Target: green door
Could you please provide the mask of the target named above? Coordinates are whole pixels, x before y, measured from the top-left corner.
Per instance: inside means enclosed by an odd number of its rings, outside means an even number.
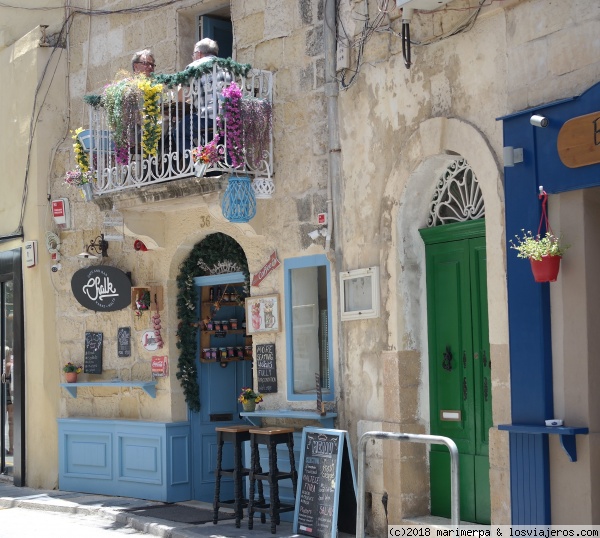
[[[457,445],[460,457],[460,508],[461,520],[490,524],[489,448],[488,431],[492,424],[491,387],[491,366],[487,306],[485,234],[485,220],[480,220],[420,230],[426,245],[427,311],[428,315],[429,377],[431,434],[450,437]],[[431,514],[450,518],[450,468],[449,453],[445,447],[433,444],[430,455]]]

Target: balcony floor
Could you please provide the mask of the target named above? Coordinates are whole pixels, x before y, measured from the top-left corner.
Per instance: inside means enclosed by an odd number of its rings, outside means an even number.
[[[120,210],[128,210],[144,212],[165,211],[178,211],[206,204],[205,196],[223,191],[227,188],[228,174],[219,176],[209,177],[199,177],[193,176],[155,184],[145,184],[139,188],[130,189],[109,194],[95,195],[93,201],[103,211],[108,211],[115,207]]]

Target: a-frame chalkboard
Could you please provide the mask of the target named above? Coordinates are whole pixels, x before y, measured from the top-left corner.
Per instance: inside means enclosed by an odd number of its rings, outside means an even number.
[[[349,440],[347,431],[312,427],[304,427],[302,438],[298,485],[294,517],[293,533],[320,538],[336,537],[338,530],[354,535],[356,531],[356,480]]]

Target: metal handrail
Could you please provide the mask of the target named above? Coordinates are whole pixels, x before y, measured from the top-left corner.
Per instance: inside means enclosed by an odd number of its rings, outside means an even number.
[[[356,538],[365,538],[364,524],[365,508],[365,481],[364,472],[366,448],[366,444],[369,438],[382,439],[388,439],[400,441],[406,441],[424,444],[443,444],[449,449],[451,460],[451,525],[457,527],[460,521],[460,506],[459,502],[460,498],[459,481],[459,456],[458,449],[453,440],[447,437],[441,436],[422,434],[394,433],[390,432],[370,431],[363,434],[359,440],[358,449],[358,491],[357,514],[357,527]]]

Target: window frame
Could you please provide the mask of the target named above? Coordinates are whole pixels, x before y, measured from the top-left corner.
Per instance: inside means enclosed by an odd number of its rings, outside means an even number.
[[[292,312],[292,270],[310,267],[325,267],[326,272],[327,298],[327,317],[328,333],[327,337],[329,354],[328,362],[330,386],[327,392],[323,392],[322,401],[334,401],[335,395],[334,357],[333,338],[333,314],[331,268],[330,263],[325,255],[321,254],[288,259],[284,260],[284,287],[285,309],[286,351],[286,367],[287,401],[316,401],[316,393],[294,393],[294,368]]]
[[[380,315],[380,289],[379,266],[368,267],[368,268],[352,270],[340,273],[340,316],[342,321],[366,319],[371,318],[378,318]],[[346,283],[352,284],[353,280],[357,286],[361,279],[370,278],[370,285],[371,307],[366,309],[352,308],[353,307],[346,308]]]

